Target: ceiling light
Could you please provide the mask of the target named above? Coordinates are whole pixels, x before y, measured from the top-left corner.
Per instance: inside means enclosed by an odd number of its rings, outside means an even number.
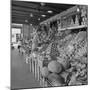
[[[40,2],[41,6],[45,6],[45,3],[41,2],[41,4]]]
[[[49,10],[48,13],[52,13],[54,11]]]
[[[30,17],[33,17],[33,14],[31,12]]]
[[[25,20],[25,22],[28,22],[28,20]]]
[[[41,15],[42,17],[46,17],[46,15]]]
[[[79,10],[81,9],[77,8],[77,12],[81,11]]]
[[[31,24],[30,24],[31,26],[33,25]]]
[[[40,18],[37,19],[40,21]]]

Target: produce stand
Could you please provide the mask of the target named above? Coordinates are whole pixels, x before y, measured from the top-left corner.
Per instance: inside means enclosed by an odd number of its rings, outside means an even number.
[[[41,87],[49,87],[56,86],[59,84],[61,85],[59,86],[81,85],[86,85],[87,83],[87,65],[88,53],[87,46],[88,48],[87,31],[87,19],[86,15],[84,16],[83,16],[85,19],[86,20],[79,23],[79,18],[77,17],[79,14],[79,12],[77,12],[77,6],[67,10],[62,13],[51,18],[41,23],[40,25],[34,33],[33,31],[34,35],[32,41],[31,53],[28,52],[29,48],[27,50],[26,48],[27,56],[29,61],[30,67],[30,72],[32,72],[35,77],[40,83]],[[55,76],[50,77],[50,79],[54,79],[51,77],[54,77],[56,81],[55,81],[57,85],[54,85],[55,83],[52,84],[49,80],[47,76],[51,74],[55,74]],[[87,7],[83,6],[78,7],[80,8],[82,14],[81,15],[83,14],[82,9],[86,9],[87,11]],[[69,17],[70,17],[71,22],[67,26],[65,22],[66,21],[68,20],[68,18]],[[74,23],[72,23],[72,15],[76,15],[75,16],[75,18],[76,18]],[[46,71],[42,73],[42,69],[43,67],[48,68],[48,71],[45,69]],[[67,20],[62,19],[62,17],[66,17],[68,13],[70,16],[67,17],[67,19]],[[58,20],[60,19],[61,22],[57,25],[56,24],[58,23],[53,22]],[[65,25],[61,26],[60,25],[65,23]],[[53,64],[52,65],[50,64],[53,60]],[[58,82],[57,78],[61,78],[60,79]],[[51,23],[53,24],[50,25],[50,22]],[[62,80],[62,82],[59,81]],[[80,16],[81,17],[82,19],[82,16]],[[49,26],[49,30],[48,27]],[[84,7],[86,8],[83,8]],[[73,11],[73,14],[72,13]],[[49,25],[48,24],[49,22]]]

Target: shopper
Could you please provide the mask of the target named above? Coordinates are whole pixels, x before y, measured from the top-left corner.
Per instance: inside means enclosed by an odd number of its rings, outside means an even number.
[[[22,41],[18,41],[18,48],[20,54],[21,42]]]

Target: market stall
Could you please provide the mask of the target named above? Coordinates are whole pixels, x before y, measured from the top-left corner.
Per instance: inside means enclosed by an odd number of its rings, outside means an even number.
[[[85,85],[88,83],[87,80],[87,72],[88,62],[87,64],[88,56],[88,45],[87,32],[88,26],[87,21],[88,23],[87,10],[87,6],[76,6],[74,7],[69,9],[43,22],[41,22],[37,29],[32,33],[32,40],[31,38],[32,43],[31,48],[31,52],[28,52],[29,48],[25,51],[27,51],[26,55],[27,53],[26,59],[30,62],[28,62],[30,65],[30,72],[32,72],[36,79],[40,81],[40,85],[43,87],[60,86],[81,85]]]

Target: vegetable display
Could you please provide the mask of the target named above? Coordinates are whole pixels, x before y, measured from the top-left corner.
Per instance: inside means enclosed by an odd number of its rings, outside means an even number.
[[[38,27],[33,37],[32,42],[32,53],[35,52],[39,55],[36,56],[36,60],[42,62],[41,67],[43,67],[39,70],[41,70],[41,74],[43,77],[51,82],[53,86],[62,86],[79,85],[87,85],[88,81],[88,47],[87,30],[87,28],[86,27],[74,29],[67,29],[63,31],[58,31],[58,28],[55,22],[48,26],[46,24],[44,25],[45,24],[38,26]],[[86,15],[85,17],[86,13],[83,18],[85,19]],[[85,14],[85,11],[83,11],[80,13],[84,12]]]
[[[38,39],[39,39],[40,39],[40,35],[41,34],[44,34],[42,33],[41,33],[38,35],[37,36],[38,38],[36,38],[37,44],[37,46],[34,48],[38,48],[38,53],[41,54],[42,58],[41,60],[43,61],[43,66],[45,67],[43,67],[41,72],[43,77],[47,78],[52,81],[53,86],[62,86],[61,82],[57,80],[57,78],[61,78],[62,77],[64,81],[64,84],[62,85],[83,85],[87,84],[87,59],[88,53],[87,48],[88,44],[87,41],[88,43],[87,36],[87,29],[85,30],[82,29],[82,32],[81,30],[77,30],[76,32],[71,31],[71,30],[67,32],[65,31],[64,31],[59,34],[60,32],[56,33],[53,37],[53,33],[56,31],[49,31],[47,32],[51,34],[47,34],[44,30],[45,35],[47,35],[47,38],[49,39],[44,39],[46,38],[42,35],[42,37],[43,37],[41,41],[39,40],[39,43],[38,43]],[[38,44],[42,43],[41,44],[39,47]],[[42,32],[43,32],[43,30],[41,31]],[[53,38],[50,38],[51,37]]]

